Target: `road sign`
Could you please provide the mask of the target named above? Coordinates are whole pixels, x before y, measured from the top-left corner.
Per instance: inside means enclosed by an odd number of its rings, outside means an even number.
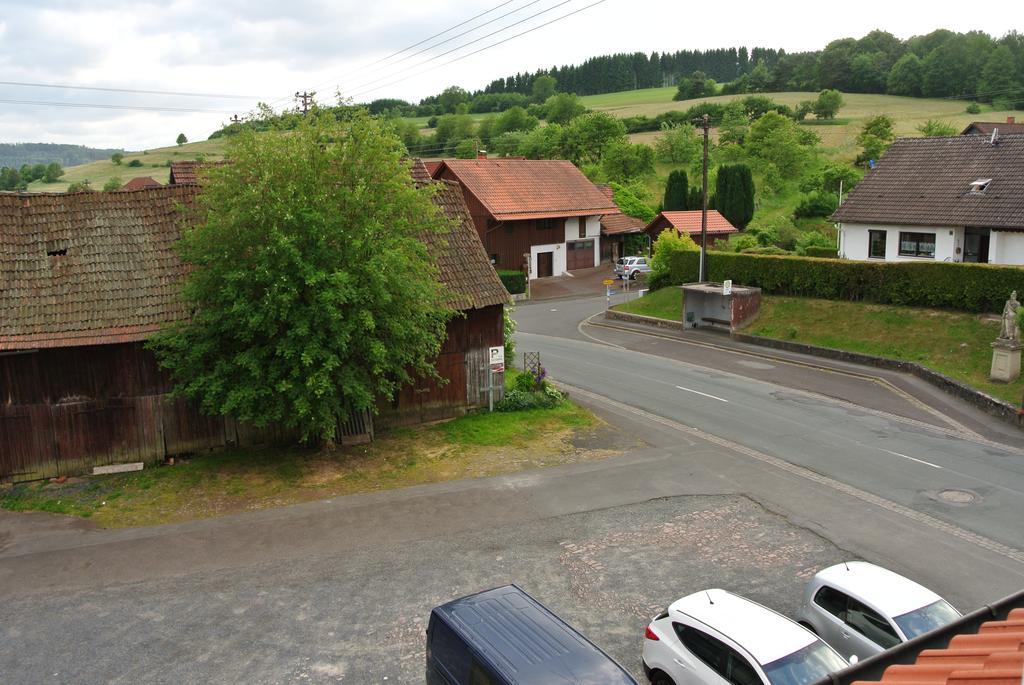
[[[497,363],[499,364],[494,364],[490,367],[493,374],[494,373],[503,373],[505,370],[504,363]]]
[[[732,291],[732,279],[723,281],[723,295],[731,295]]]
[[[504,345],[500,346],[489,347],[489,365],[493,367],[497,364],[504,365]]]
[[[606,279],[602,281],[603,285],[608,286],[614,285],[615,281],[611,279]]]

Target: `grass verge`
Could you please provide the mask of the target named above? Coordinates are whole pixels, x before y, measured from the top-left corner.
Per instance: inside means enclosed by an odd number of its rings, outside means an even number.
[[[767,296],[762,299],[760,316],[744,333],[902,360],[916,362],[1012,404],[1020,405],[1024,391],[1024,378],[1011,384],[996,383],[989,380],[991,361],[991,343],[999,335],[998,319],[970,313],[793,297]],[[675,288],[666,288],[616,307],[619,311],[679,321],[682,315],[682,299]]]
[[[531,468],[612,456],[613,451],[576,449],[573,438],[599,428],[601,422],[585,409],[566,401],[553,408],[519,412],[469,415],[445,423],[393,431],[369,445],[325,451],[299,448],[245,448],[222,451],[134,473],[70,479],[65,483],[28,483],[0,494],[0,508],[15,511],[42,511],[89,518],[101,527],[128,527],[160,524],[268,508],[343,495],[463,478],[497,475]]]

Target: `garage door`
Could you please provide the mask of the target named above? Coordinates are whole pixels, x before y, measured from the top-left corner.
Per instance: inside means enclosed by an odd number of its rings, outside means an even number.
[[[594,240],[585,240],[583,241],[576,241],[567,243],[567,270],[571,270],[587,268],[592,268],[595,262],[594,253]]]

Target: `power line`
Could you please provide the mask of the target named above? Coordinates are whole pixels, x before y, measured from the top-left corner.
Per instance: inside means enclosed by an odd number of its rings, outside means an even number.
[[[81,86],[61,84],[50,84],[30,82],[0,81],[0,85],[23,87],[108,92],[193,97],[201,97],[213,99],[259,100],[261,96],[189,92],[133,89],[123,88],[91,86]]]
[[[507,17],[526,8],[536,4],[542,0],[532,0],[532,1],[475,27],[451,37],[445,40],[434,44],[420,50],[392,63],[384,68],[391,68],[395,66],[435,48],[467,35]],[[360,88],[359,84],[353,88]],[[513,24],[504,28],[510,28]],[[387,78],[390,76],[385,76],[381,78]],[[379,69],[370,72],[378,71]]]
[[[0,104],[8,104],[38,106],[47,106],[73,108],[90,108],[137,111],[169,112],[180,113],[200,113],[233,114],[231,110],[220,110],[189,108],[159,107],[154,106],[87,103],[58,102],[46,101],[0,99]]]
[[[498,9],[515,1],[516,0],[507,0],[487,10],[420,41],[395,52],[387,56],[367,65],[363,69],[375,66],[394,57],[434,39],[488,14]],[[285,96],[270,103],[272,105],[290,98],[292,96]],[[311,90],[315,90],[321,86],[328,84],[329,80],[321,83],[316,87]]]
[[[597,0],[597,1],[578,9],[501,40],[469,53],[458,57],[449,61],[406,76],[373,88],[358,91],[350,95],[363,95],[380,89],[415,77],[432,70],[449,65],[485,51],[560,21],[598,5],[602,4],[608,0]],[[572,0],[568,0],[548,9],[553,9]],[[479,39],[466,44],[463,47],[479,41]],[[505,28],[510,28],[514,24]],[[426,63],[433,60],[428,60]],[[524,22],[521,21],[516,24]],[[456,51],[453,50],[448,53]]]
[[[451,54],[471,45],[478,43],[493,36],[567,4],[574,0],[563,0],[558,3],[518,21],[512,23],[492,32],[434,56],[415,65],[412,68],[424,65]],[[398,80],[390,82],[379,87],[367,90],[365,86],[370,86],[394,75],[387,76],[372,80],[354,88],[349,94],[352,95],[375,91],[382,87],[406,80],[413,76],[408,76]],[[417,75],[433,69],[433,68],[418,72]],[[449,64],[453,62],[445,62]]]

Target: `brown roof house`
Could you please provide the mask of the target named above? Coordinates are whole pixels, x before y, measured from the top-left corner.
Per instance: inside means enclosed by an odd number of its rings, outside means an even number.
[[[645,232],[654,240],[666,229],[673,228],[680,234],[686,233],[699,244],[701,239],[702,214],[701,210],[689,210],[687,211],[663,211],[645,228]],[[707,231],[709,244],[721,240],[727,240],[729,236],[740,232],[718,210],[707,210]]]
[[[1001,135],[1009,135],[1024,134],[1024,123],[1017,123],[1014,117],[1007,117],[1006,122],[971,122],[961,133],[961,135],[981,135],[990,136],[994,133]]]
[[[594,267],[600,264],[601,216],[619,211],[614,203],[580,172],[571,162],[554,160],[495,159],[445,160],[433,173],[434,178],[454,181],[460,184],[474,224],[486,252],[497,268],[519,270],[528,265],[530,279],[561,275],[572,270]]]
[[[151,177],[135,177],[123,185],[119,190],[139,190],[149,188],[160,187],[162,184]]]
[[[898,139],[856,187],[831,218],[840,223],[840,256],[862,260],[980,262],[1021,265],[1024,259],[1024,135],[966,136]]]
[[[203,417],[186,401],[170,397],[171,383],[143,342],[163,326],[188,316],[178,296],[186,268],[174,248],[186,213],[196,204],[198,185],[180,184],[117,193],[0,194],[0,481],[82,473],[95,465],[154,460],[234,443],[251,444],[283,436],[277,428],[255,430],[226,417]],[[435,366],[443,381],[424,380],[402,391],[395,402],[380,405],[379,425],[413,423],[456,415],[471,407],[486,406],[489,348],[503,344],[502,309],[509,296],[486,258],[457,184],[442,182],[434,201],[454,220],[451,233],[426,238],[453,306],[462,312],[448,323],[447,338]]]

